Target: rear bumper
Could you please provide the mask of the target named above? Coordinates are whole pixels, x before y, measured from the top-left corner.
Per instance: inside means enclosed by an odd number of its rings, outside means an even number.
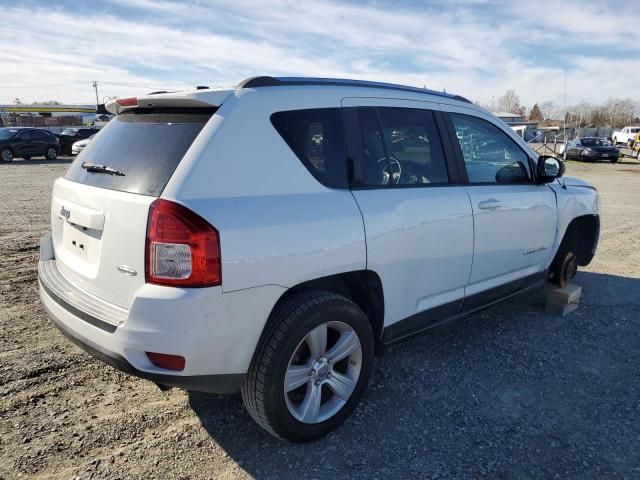
[[[107,304],[102,300],[87,294],[67,280],[57,268],[50,234],[41,241],[39,269],[40,299],[52,322],[75,343],[98,359],[125,372],[160,384],[213,393],[232,393],[240,387],[271,309],[284,291],[283,287],[267,286],[226,293],[220,287],[185,289],[145,284],[136,292],[129,310]],[[177,372],[160,368],[151,363],[145,352],[153,352],[184,356],[186,361],[184,371]]]
[[[182,388],[190,390],[223,394],[236,392],[241,387],[245,374],[231,374],[184,376],[171,375],[148,372],[137,369],[122,356],[84,337],[71,329],[47,307],[47,303],[43,298],[43,303],[51,321],[67,338],[97,359],[123,372],[167,386]]]

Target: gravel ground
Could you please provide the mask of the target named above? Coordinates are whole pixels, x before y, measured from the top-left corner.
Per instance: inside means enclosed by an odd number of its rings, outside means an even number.
[[[36,161],[0,164],[0,202],[3,206],[0,239],[0,478],[248,478],[346,478],[577,479],[640,479],[640,164],[627,158],[620,165],[569,163],[568,174],[588,179],[601,190],[604,210],[600,248],[593,263],[578,274],[576,281],[585,288],[580,309],[564,319],[544,314],[541,295],[521,297],[392,347],[377,362],[370,387],[356,413],[342,428],[315,444],[291,445],[275,440],[254,424],[244,410],[239,395],[225,397],[173,390],[161,393],[153,384],[123,374],[95,360],[67,341],[48,321],[38,302],[36,271],[39,237],[47,231],[51,182],[65,171],[69,161],[62,159],[54,162]]]

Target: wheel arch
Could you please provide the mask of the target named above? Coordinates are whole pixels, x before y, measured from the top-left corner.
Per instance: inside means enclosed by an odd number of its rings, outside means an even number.
[[[378,274],[371,270],[360,270],[331,275],[306,281],[292,287],[282,294],[274,306],[272,312],[276,310],[280,304],[292,295],[306,291],[327,291],[346,298],[352,301],[361,308],[369,320],[371,325],[375,341],[375,352],[377,356],[383,353],[382,335],[384,324],[384,298],[382,282]]]
[[[585,266],[589,264],[594,256],[599,238],[600,224],[599,216],[596,214],[588,214],[575,217],[569,224],[566,229],[559,247],[553,262],[557,262],[558,258],[569,248],[576,253],[578,265]]]

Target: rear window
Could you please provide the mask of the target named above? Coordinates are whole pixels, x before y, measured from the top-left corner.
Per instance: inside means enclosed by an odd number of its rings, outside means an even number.
[[[215,108],[201,109],[138,109],[118,115],[109,122],[93,139],[71,165],[65,176],[68,180],[92,186],[133,193],[154,196],[160,195],[186,152],[205,124],[215,112]],[[124,175],[113,175],[88,171],[81,166],[85,163],[108,166]]]
[[[271,117],[271,121],[276,130],[294,153],[316,179],[326,186],[334,188],[347,188],[346,150],[340,108],[324,108],[320,109],[297,110],[274,113]]]

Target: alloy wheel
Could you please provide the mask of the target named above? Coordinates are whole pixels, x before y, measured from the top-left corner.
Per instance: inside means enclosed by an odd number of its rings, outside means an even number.
[[[336,414],[349,400],[358,382],[362,366],[362,349],[358,335],[352,327],[345,323],[337,321],[320,324],[309,332],[297,346],[288,364],[284,379],[284,391],[286,404],[290,414],[300,422],[312,424],[323,422]]]

